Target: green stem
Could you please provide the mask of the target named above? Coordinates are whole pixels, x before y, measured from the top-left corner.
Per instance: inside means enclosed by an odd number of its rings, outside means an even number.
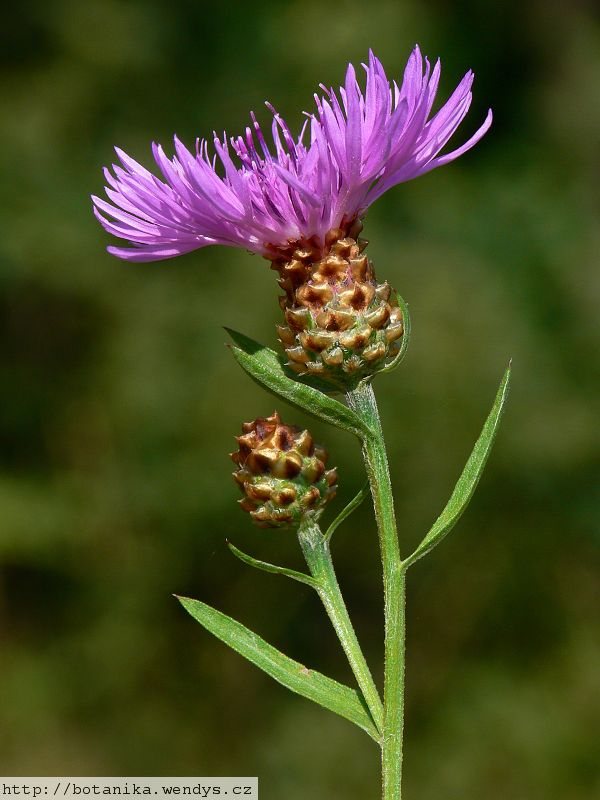
[[[383,725],[383,708],[380,696],[354,630],[336,578],[328,542],[315,521],[308,519],[298,529],[298,537],[309,569],[317,584],[318,593],[340,641],[375,724],[381,733]]]
[[[391,484],[384,438],[374,393],[370,383],[361,383],[357,388],[346,395],[350,406],[368,425],[371,433],[363,439],[363,455],[372,495],[379,534],[384,581],[385,639],[384,684],[384,710],[382,748],[382,774],[383,800],[401,800],[404,706],[405,634],[405,571],[400,556]]]

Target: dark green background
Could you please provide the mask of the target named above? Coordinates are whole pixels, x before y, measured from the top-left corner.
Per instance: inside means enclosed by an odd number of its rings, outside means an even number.
[[[340,83],[348,60],[363,61],[370,45],[397,78],[415,41],[443,62],[441,94],[446,97],[469,66],[477,73],[474,104],[460,137],[467,138],[493,105],[496,121],[487,137],[459,162],[389,192],[369,213],[365,233],[380,278],[391,281],[410,303],[415,333],[403,368],[376,381],[390,453],[404,553],[414,546],[443,506],[479,431],[509,356],[514,360],[513,388],[496,447],[472,505],[451,538],[410,573],[405,796],[418,800],[588,800],[600,793],[600,589],[598,368],[600,283],[599,248],[600,29],[593,2],[371,2],[207,3],[157,0],[21,2],[18,17],[4,19],[2,32],[0,305],[2,390],[0,500],[0,773],[32,775],[259,774],[264,800],[377,797],[377,750],[358,729],[282,689],[197,627],[171,596],[172,591],[200,597],[242,620],[289,654],[340,679],[351,680],[337,642],[311,590],[246,568],[228,553],[225,537],[258,556],[297,567],[301,559],[292,534],[256,531],[238,508],[227,455],[243,420],[272,412],[275,403],[240,371],[224,347],[226,324],[272,345],[278,313],[274,275],[261,258],[217,247],[157,265],[127,265],[104,253],[109,240],[92,217],[88,194],[102,191],[101,165],[110,163],[115,142],[148,166],[153,138],[169,146],[174,131],[191,145],[196,135],[242,130],[253,107],[267,123],[262,101],[270,98],[296,130],[319,82]],[[334,539],[334,558],[360,635],[379,678],[381,671],[381,591],[376,535],[367,503]],[[342,476],[337,510],[364,481],[357,443],[346,435],[315,425]],[[280,408],[290,422],[309,424],[299,412]]]

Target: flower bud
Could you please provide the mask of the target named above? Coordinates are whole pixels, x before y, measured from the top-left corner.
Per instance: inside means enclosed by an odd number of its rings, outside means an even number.
[[[387,283],[377,284],[372,263],[364,252],[367,242],[357,238],[361,225],[356,221],[346,234],[340,228],[329,231],[323,248],[307,243],[273,256],[272,265],[280,274],[279,284],[287,294],[279,299],[287,323],[278,327],[279,336],[289,360],[288,364],[297,374],[317,376],[343,390],[351,389],[363,378],[376,372],[389,364],[399,352],[404,331],[404,318],[395,292]]]
[[[240,449],[230,455],[238,469],[232,474],[245,496],[239,503],[260,527],[271,528],[293,527],[299,524],[306,515],[320,511],[335,495],[337,487],[337,473],[335,469],[326,470],[325,465],[329,455],[324,448],[314,443],[310,433],[297,427],[283,424],[277,412],[269,417],[257,419],[242,426],[243,434],[236,438]]]

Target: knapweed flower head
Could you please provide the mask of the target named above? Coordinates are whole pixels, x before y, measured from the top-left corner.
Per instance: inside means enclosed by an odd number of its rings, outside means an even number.
[[[491,110],[481,127],[460,147],[444,155],[439,155],[467,114],[472,98],[473,73],[468,71],[444,105],[431,115],[440,77],[440,61],[432,68],[416,46],[409,58],[400,87],[388,79],[382,65],[371,51],[366,71],[365,92],[361,90],[353,65],[348,65],[344,86],[337,92],[322,86],[323,95],[315,95],[316,109],[309,114],[297,138],[272,106],[272,144],[268,142],[254,114],[243,136],[229,138],[214,136],[214,156],[205,139],[198,140],[193,153],[175,136],[175,155],[169,159],[159,143],[152,147],[160,179],[117,148],[121,166],[113,165],[114,175],[106,168],[108,202],[94,196],[95,214],[108,232],[131,243],[131,248],[109,246],[110,253],[129,261],[152,261],[169,258],[212,244],[231,245],[267,255],[309,239],[324,247],[328,231],[335,229],[347,230],[385,190],[454,160],[475,145],[491,125]]]
[[[130,261],[152,261],[170,258],[214,243],[241,247],[269,258],[285,293],[280,299],[286,322],[277,329],[291,368],[299,374],[317,376],[337,390],[347,390],[392,362],[399,351],[405,321],[395,292],[387,283],[377,284],[373,264],[363,252],[367,242],[358,238],[366,209],[387,190],[457,158],[477,143],[491,125],[491,110],[478,130],[464,144],[444,155],[439,155],[465,117],[472,101],[473,72],[467,72],[447,101],[432,115],[440,77],[440,61],[432,68],[417,46],[410,55],[400,87],[388,79],[381,63],[370,51],[364,93],[351,63],[347,69],[344,86],[315,95],[316,109],[307,116],[298,138],[272,106],[272,140],[269,144],[254,114],[244,136],[215,138],[213,156],[206,140],[198,140],[192,153],[175,136],[175,155],[169,160],[160,144],[152,148],[162,178],[157,177],[117,148],[121,164],[105,170],[108,202],[94,196],[95,214],[108,232],[129,241],[130,247],[108,247],[112,254]]]
[[[236,466],[233,476],[244,496],[239,502],[242,508],[250,514],[254,522],[261,527],[274,528],[284,528],[296,526],[308,515],[318,513],[335,495],[337,487],[337,473],[335,469],[325,469],[329,454],[323,447],[315,443],[309,431],[282,423],[279,413],[275,412],[270,416],[242,424],[242,436],[236,437],[239,449],[230,455]]]
[[[286,293],[279,300],[285,316],[285,324],[276,327],[287,356],[289,367],[298,374],[319,377],[339,391],[350,389],[359,381],[392,361],[400,352],[405,320],[395,292],[388,283],[377,284],[372,263],[364,252],[366,241],[356,238],[361,225],[357,220],[347,234],[341,229],[334,229],[327,234],[325,252],[311,242],[302,244],[287,255],[274,259],[272,266],[280,273],[279,284]]]

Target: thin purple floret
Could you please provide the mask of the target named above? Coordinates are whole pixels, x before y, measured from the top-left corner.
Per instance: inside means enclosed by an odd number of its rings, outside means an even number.
[[[440,60],[432,67],[416,45],[408,61],[400,88],[388,79],[380,61],[370,51],[363,94],[352,65],[348,66],[344,86],[336,90],[322,86],[323,96],[315,95],[316,109],[307,119],[298,138],[294,139],[288,126],[271,104],[273,145],[269,145],[253,112],[243,137],[212,137],[215,154],[211,158],[207,140],[198,140],[193,153],[175,136],[175,153],[170,160],[159,144],[152,148],[160,179],[116,147],[120,163],[105,171],[107,201],[93,196],[94,213],[107,232],[129,243],[129,247],[108,247],[109,253],[126,260],[143,262],[167,259],[216,243],[268,254],[302,240],[324,243],[328,230],[348,228],[378,197],[397,184],[416,178],[461,156],[482,138],[492,123],[491,109],[482,125],[463,145],[444,155],[439,155],[461,124],[471,105],[474,74],[469,70],[444,105],[431,117],[440,76]]]

